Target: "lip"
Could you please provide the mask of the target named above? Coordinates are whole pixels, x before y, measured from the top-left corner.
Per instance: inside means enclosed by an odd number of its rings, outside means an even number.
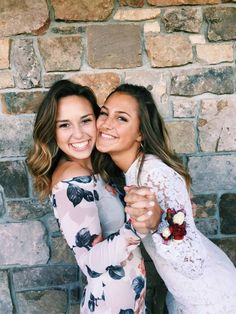
[[[87,140],[85,141],[73,143],[70,143],[70,147],[71,146],[73,150],[80,151],[82,151],[88,148],[90,141],[91,140]]]
[[[113,135],[102,132],[100,132],[100,138],[107,140],[113,140],[118,138],[114,136]]]

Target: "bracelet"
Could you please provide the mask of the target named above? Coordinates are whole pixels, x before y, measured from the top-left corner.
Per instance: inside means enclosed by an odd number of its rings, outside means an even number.
[[[186,225],[185,218],[186,214],[185,214],[184,210],[180,210],[176,211],[175,209],[168,208],[166,212],[162,211],[161,221],[158,227],[157,233],[159,233],[164,240],[164,243],[167,244],[169,240],[173,240],[178,242],[182,242],[183,239],[186,234]]]

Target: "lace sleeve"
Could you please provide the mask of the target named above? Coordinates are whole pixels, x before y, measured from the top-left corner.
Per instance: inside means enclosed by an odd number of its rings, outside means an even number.
[[[68,182],[64,181],[62,188],[53,191],[52,200],[55,216],[58,220],[62,232],[68,244],[74,253],[78,264],[83,272],[93,278],[100,275],[106,271],[108,266],[114,266],[118,265],[128,257],[130,252],[138,246],[139,242],[139,238],[133,233],[128,224],[124,224],[117,232],[112,234],[105,239],[102,239],[102,235],[97,206],[94,200],[99,197],[95,190],[87,184],[80,185],[77,183]]]
[[[165,211],[169,208],[177,210],[184,210],[186,214],[186,229],[187,233],[182,242],[178,242],[171,240],[166,244],[161,236],[158,232],[153,233],[153,238],[157,252],[164,259],[177,271],[190,278],[198,278],[203,272],[205,256],[205,250],[202,244],[200,235],[194,223],[191,202],[186,187],[185,182],[182,177],[170,168],[163,164],[163,168],[149,168],[153,170],[144,171],[143,181],[142,184],[151,187],[156,194],[157,198],[162,209]]]

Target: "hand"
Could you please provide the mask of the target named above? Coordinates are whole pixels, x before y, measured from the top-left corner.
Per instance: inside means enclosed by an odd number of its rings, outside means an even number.
[[[125,199],[126,205],[125,209],[126,213],[131,217],[132,224],[137,231],[141,233],[147,233],[152,230],[156,230],[160,222],[161,213],[162,211],[156,199],[155,193],[151,191],[148,187],[139,187],[132,186],[128,187],[125,187],[126,194]]]

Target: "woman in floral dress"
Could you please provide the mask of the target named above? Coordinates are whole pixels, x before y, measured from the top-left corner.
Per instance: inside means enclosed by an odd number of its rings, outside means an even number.
[[[146,285],[144,266],[139,247],[140,238],[132,229],[130,223],[126,222],[122,204],[119,198],[119,194],[112,193],[113,189],[105,185],[99,176],[94,175],[91,159],[91,154],[94,158],[97,153],[94,149],[96,138],[96,120],[99,110],[94,93],[88,88],[71,82],[67,80],[62,80],[57,82],[52,86],[39,107],[34,126],[33,135],[34,143],[28,159],[29,170],[34,180],[34,186],[41,199],[50,195],[53,206],[55,216],[58,220],[62,232],[68,244],[73,251],[79,266],[88,279],[81,302],[81,314],[91,313],[102,314],[143,314],[145,309],[144,302]]]

